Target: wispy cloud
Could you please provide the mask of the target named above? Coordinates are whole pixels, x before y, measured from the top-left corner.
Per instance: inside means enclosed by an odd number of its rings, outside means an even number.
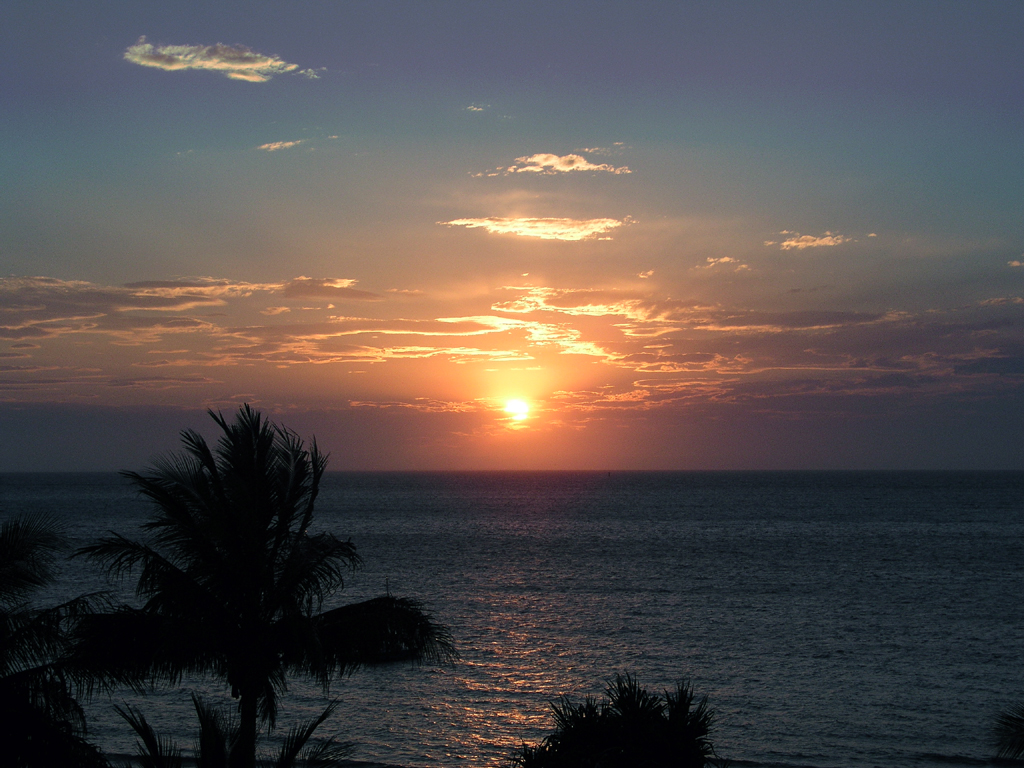
[[[996,386],[1021,386],[1024,350],[1019,338],[1022,298],[1006,292],[943,310],[871,312],[844,307],[830,291],[816,300],[814,291],[805,291],[778,308],[666,296],[655,283],[631,277],[624,287],[508,286],[467,297],[435,290],[414,302],[391,300],[357,288],[353,279],[298,277],[284,282],[260,283],[208,278],[157,280],[114,286],[46,278],[0,278],[0,339],[23,340],[0,348],[0,391],[6,400],[101,398],[112,390],[126,397],[184,401],[216,397],[221,390],[242,391],[255,380],[277,382],[276,368],[293,368],[294,390],[277,394],[297,402],[325,380],[318,366],[342,365],[336,373],[361,373],[388,386],[388,398],[413,396],[421,381],[465,381],[465,365],[482,375],[511,370],[547,371],[554,380],[564,371],[584,371],[571,358],[585,356],[588,379],[577,392],[552,395],[552,401],[584,413],[745,401],[774,409],[790,399],[947,391],[989,393]],[[369,390],[327,376],[341,397],[367,401]],[[349,316],[328,306],[351,299],[362,315],[368,307],[380,316]],[[451,390],[456,398],[464,396],[460,384]]]
[[[276,75],[295,72],[314,78],[319,77],[313,69],[300,70],[299,65],[287,62],[277,57],[258,53],[244,46],[232,46],[219,43],[212,45],[169,45],[155,46],[147,42],[144,36],[124,52],[124,59],[136,64],[171,71],[188,70],[192,69],[218,72],[231,79],[253,82],[265,82]]]
[[[572,172],[591,171],[606,172],[614,174],[628,174],[632,172],[625,166],[616,167],[609,164],[595,164],[590,162],[582,156],[577,154],[569,154],[562,156],[549,153],[540,153],[532,155],[516,158],[514,164],[505,169],[505,173],[530,173],[551,174]]]
[[[126,378],[112,378],[107,381],[107,385],[111,387],[127,388],[151,390],[156,389],[170,389],[185,386],[197,386],[222,383],[216,380],[196,375],[179,377],[161,376]]]
[[[509,301],[494,303],[492,310],[520,314],[527,314],[540,311],[549,311],[569,315],[601,317],[602,316],[620,316],[638,320],[647,320],[651,314],[644,306],[647,300],[639,294],[612,290],[584,289],[559,289],[547,287],[521,287],[507,286],[508,290],[522,292],[519,297]]]
[[[225,306],[230,302],[242,299],[258,301],[257,294],[294,299],[320,298],[335,301],[379,301],[381,297],[373,293],[352,288],[355,280],[299,277],[285,283],[252,283],[209,278],[133,282],[122,286],[102,286],[83,281],[68,281],[45,277],[0,278],[0,339],[40,339],[74,333],[100,333],[116,336],[132,343],[154,339],[163,334],[196,331],[210,331],[213,327],[208,320],[173,314]],[[272,306],[260,308],[265,314],[276,315],[286,312],[288,307]]]
[[[288,141],[281,141],[268,143],[258,146],[257,149],[272,152],[297,146],[305,142],[307,140],[301,139],[300,140]]]
[[[764,242],[765,246],[779,245],[780,250],[790,250],[794,249],[801,250],[809,248],[838,246],[852,241],[851,237],[827,231],[822,236],[802,235],[797,232],[783,230],[779,234],[786,237],[781,241],[769,240]]]
[[[380,296],[371,292],[352,288],[357,281],[350,279],[312,278],[302,276],[285,283],[281,288],[281,294],[289,298],[311,298],[350,299],[370,301],[377,301],[382,300]]]
[[[589,239],[611,239],[600,236],[633,221],[628,217],[622,220],[604,218],[583,220],[566,218],[511,218],[489,217],[487,218],[467,218],[437,223],[449,226],[460,226],[468,228],[482,228],[493,234],[507,234],[551,240],[579,241]]]
[[[576,151],[583,152],[588,154],[609,155],[620,154],[626,146],[625,142],[614,142],[610,147],[591,147],[581,148]]]
[[[707,257],[705,265],[698,265],[696,269],[725,269],[731,271],[746,271],[750,269],[748,265],[740,262],[736,259],[731,257],[726,256],[717,258]]]

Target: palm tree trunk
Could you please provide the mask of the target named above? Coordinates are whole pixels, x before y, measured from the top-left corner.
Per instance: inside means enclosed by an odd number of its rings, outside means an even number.
[[[257,723],[258,719],[257,698],[256,691],[250,690],[241,690],[239,698],[240,719],[237,740],[231,750],[229,764],[231,768],[255,768],[256,757],[255,750],[257,738]]]

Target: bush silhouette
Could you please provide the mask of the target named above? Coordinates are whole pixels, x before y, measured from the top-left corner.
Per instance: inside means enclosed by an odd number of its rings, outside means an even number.
[[[633,677],[617,675],[607,687],[602,702],[588,696],[582,703],[574,704],[563,697],[552,705],[556,730],[536,746],[524,745],[511,761],[512,765],[527,768],[702,768],[709,765],[720,765],[710,738],[714,715],[708,706],[706,696],[697,701],[690,683],[683,681],[676,689],[661,696],[647,692]]]

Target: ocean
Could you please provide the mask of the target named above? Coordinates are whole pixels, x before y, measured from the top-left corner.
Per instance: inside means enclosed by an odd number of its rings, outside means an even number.
[[[491,473],[328,473],[317,506],[316,527],[353,540],[365,562],[330,605],[390,593],[419,599],[453,634],[461,660],[452,667],[398,665],[360,671],[333,684],[330,694],[342,703],[320,732],[356,742],[353,758],[404,767],[503,766],[519,744],[538,741],[552,729],[549,701],[598,694],[616,673],[633,674],[646,688],[660,692],[687,678],[717,713],[713,740],[719,754],[737,766],[933,768],[992,763],[991,726],[996,713],[1024,700],[1024,473],[495,472]],[[76,547],[112,530],[136,537],[148,505],[116,474],[2,474],[0,478],[0,518],[39,511],[61,519]],[[135,739],[111,705],[128,700],[188,749],[193,739],[194,715],[185,690],[162,689],[140,698],[120,692],[97,696],[88,705],[90,738],[114,754],[130,754]],[[328,700],[319,687],[295,678],[280,709],[278,732],[322,709]],[[110,586],[93,564],[74,559],[46,600]],[[200,679],[184,683],[210,697],[228,698],[216,680]]]

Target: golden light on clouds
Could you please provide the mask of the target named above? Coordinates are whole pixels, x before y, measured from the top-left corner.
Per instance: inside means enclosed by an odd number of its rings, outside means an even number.
[[[508,167],[506,173],[534,173],[549,174],[569,172],[592,171],[606,172],[614,174],[628,174],[632,171],[626,166],[615,167],[609,164],[593,164],[580,155],[572,154],[561,156],[549,153],[539,153],[531,156],[526,156],[517,158],[514,165]]]
[[[590,239],[611,239],[601,236],[632,221],[628,216],[623,220],[604,218],[582,220],[567,218],[514,218],[489,217],[459,219],[438,223],[449,226],[462,226],[470,229],[481,228],[492,234],[508,234],[550,240],[578,241]]]
[[[825,232],[822,236],[802,235],[798,232],[783,230],[778,233],[786,237],[781,242],[770,240],[764,242],[765,246],[779,245],[780,250],[803,250],[808,248],[831,247],[848,243],[854,240],[850,237],[830,231]]]

